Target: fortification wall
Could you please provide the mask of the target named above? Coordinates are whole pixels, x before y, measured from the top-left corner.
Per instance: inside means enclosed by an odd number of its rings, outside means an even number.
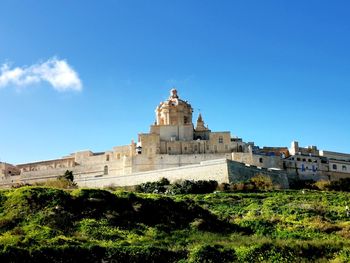
[[[117,186],[130,186],[148,182],[156,181],[164,177],[168,179],[171,183],[177,180],[215,180],[221,183],[229,183],[227,165],[227,159],[219,159],[217,160],[205,161],[198,164],[152,171],[135,173],[129,175],[117,176],[89,177],[82,177],[76,178],[77,184],[81,187],[94,187]]]
[[[283,163],[282,159],[278,156],[272,156],[260,155],[249,153],[245,153],[233,152],[232,155],[231,159],[238,162],[245,163],[256,166],[267,168],[272,168],[270,167],[279,168],[283,169]]]
[[[250,165],[250,166],[245,164],[236,162],[234,161],[229,161],[228,159],[228,170],[229,182],[243,182],[247,181],[253,177],[260,174],[265,175],[271,178],[272,182],[279,185],[283,188],[289,188],[288,178],[286,172],[281,170],[273,170]]]
[[[190,165],[194,164],[198,164],[204,161],[220,159],[231,159],[231,154],[227,153],[228,154],[194,154],[172,155],[165,154],[148,156],[146,155],[139,155],[135,156],[132,160],[132,173],[138,172],[142,172],[146,171],[163,169],[172,168]]]

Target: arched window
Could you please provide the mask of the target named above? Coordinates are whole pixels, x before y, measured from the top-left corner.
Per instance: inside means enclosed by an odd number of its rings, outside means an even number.
[[[106,166],[108,165],[104,166],[104,175],[108,175],[108,166]]]
[[[342,171],[347,171],[347,168],[344,164],[342,167]]]
[[[263,163],[263,158],[259,158],[259,162],[262,163]]]
[[[337,165],[336,164],[332,164],[334,165],[332,166],[334,170],[337,170]]]
[[[108,155],[106,155],[106,161],[109,161],[110,160],[110,156]]]
[[[243,152],[243,148],[242,145],[239,145],[238,150],[238,152]]]

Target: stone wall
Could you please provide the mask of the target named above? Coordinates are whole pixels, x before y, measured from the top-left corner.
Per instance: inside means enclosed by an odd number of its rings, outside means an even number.
[[[243,182],[247,181],[253,177],[260,174],[270,177],[273,183],[281,186],[281,188],[289,188],[288,178],[286,172],[282,170],[273,170],[245,164],[236,162],[235,161],[231,161],[227,160],[228,164],[229,182]]]
[[[129,175],[119,176],[109,176],[95,177],[89,176],[75,178],[77,183],[80,187],[95,187],[118,186],[128,186],[137,185],[142,183],[156,181],[164,177],[168,179],[171,183],[177,180],[215,180],[221,183],[229,183],[227,165],[227,159],[219,159],[217,160],[205,161],[198,164],[179,167],[146,172],[134,173]]]

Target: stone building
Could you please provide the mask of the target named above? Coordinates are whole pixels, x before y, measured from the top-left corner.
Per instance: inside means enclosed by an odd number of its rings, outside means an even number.
[[[247,179],[255,174],[260,173],[268,175],[284,187],[289,187],[287,178],[306,179],[335,179],[350,176],[350,155],[346,154],[323,151],[319,151],[316,146],[304,148],[300,147],[297,142],[293,142],[291,148],[285,147],[267,147],[259,148],[251,142],[245,142],[240,138],[232,137],[230,131],[212,132],[205,123],[202,115],[200,113],[194,125],[193,120],[193,109],[190,103],[180,98],[176,89],[171,89],[169,98],[159,104],[155,110],[155,123],[151,125],[148,133],[139,133],[137,142],[132,142],[128,145],[114,147],[108,151],[95,153],[91,151],[80,151],[58,159],[14,165],[4,163],[0,163],[0,184],[5,187],[17,183],[29,183],[56,178],[61,175],[67,170],[73,171],[76,182],[83,186],[132,185],[148,181],[154,181],[162,177],[167,177],[171,180],[182,179],[191,179],[195,180],[206,179],[218,180],[220,182],[228,182]]]

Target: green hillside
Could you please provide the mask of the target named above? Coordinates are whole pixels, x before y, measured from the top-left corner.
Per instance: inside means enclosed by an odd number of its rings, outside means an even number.
[[[31,262],[35,261],[58,262],[287,262],[350,262],[350,217],[346,216],[345,206],[350,203],[350,194],[341,192],[301,191],[279,191],[248,193],[220,193],[189,195],[174,195],[138,194],[120,191],[112,192],[104,190],[80,189],[72,191],[41,187],[23,187],[12,190],[4,190],[0,192],[0,262]]]

